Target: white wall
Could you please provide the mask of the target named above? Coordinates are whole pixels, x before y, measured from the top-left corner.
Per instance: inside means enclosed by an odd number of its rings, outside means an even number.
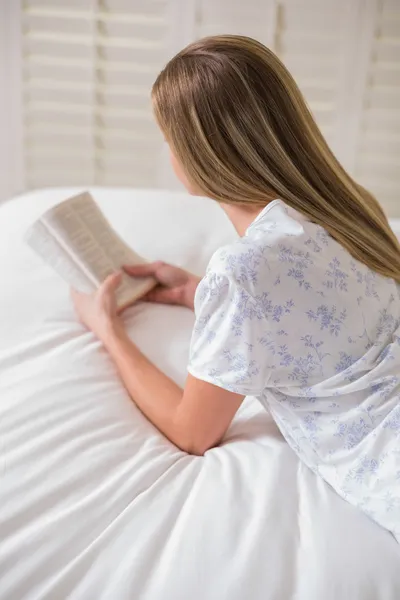
[[[13,194],[23,191],[25,187],[23,169],[23,133],[22,110],[22,74],[21,51],[21,30],[20,7],[19,2],[12,2],[12,0],[0,0],[0,201]]]

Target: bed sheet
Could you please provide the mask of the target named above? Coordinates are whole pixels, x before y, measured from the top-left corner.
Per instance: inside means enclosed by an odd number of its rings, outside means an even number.
[[[219,447],[208,451],[204,457],[189,456],[172,445],[149,423],[130,400],[102,346],[74,320],[66,285],[21,242],[22,231],[46,208],[79,190],[71,189],[37,191],[11,200],[0,209],[0,600],[188,600],[397,600],[400,596],[400,548],[391,536],[345,502],[297,460],[266,412],[248,397]],[[221,210],[209,201],[169,192],[102,188],[91,190],[109,219],[131,245],[144,256],[171,261],[201,273],[214,250],[236,236]],[[179,383],[183,385],[193,316],[187,309],[140,304],[128,310],[124,317],[131,336],[149,357]]]

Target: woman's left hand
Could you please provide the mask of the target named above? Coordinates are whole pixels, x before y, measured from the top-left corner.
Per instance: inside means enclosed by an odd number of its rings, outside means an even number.
[[[114,273],[108,277],[96,291],[91,294],[82,293],[72,289],[71,294],[72,299],[75,310],[80,321],[100,339],[104,344],[109,333],[119,322],[115,294],[121,280],[121,273]]]

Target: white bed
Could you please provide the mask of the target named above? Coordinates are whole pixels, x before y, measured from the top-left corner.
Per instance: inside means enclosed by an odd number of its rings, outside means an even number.
[[[398,600],[400,596],[400,548],[391,536],[339,498],[296,459],[267,415],[253,399],[248,399],[229,430],[222,446],[200,458],[186,455],[164,439],[131,402],[103,348],[75,321],[65,284],[21,243],[21,233],[45,208],[78,191],[72,188],[34,192],[10,201],[0,209],[0,600],[106,600]],[[92,192],[113,224],[137,250],[150,258],[162,258],[202,272],[213,250],[235,235],[219,208],[208,201],[170,193],[96,189]],[[139,305],[126,312],[126,324],[133,339],[164,370],[183,385],[193,315],[185,309]]]

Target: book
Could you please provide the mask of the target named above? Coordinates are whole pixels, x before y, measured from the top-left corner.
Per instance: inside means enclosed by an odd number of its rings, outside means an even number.
[[[24,237],[26,243],[71,286],[81,292],[90,293],[96,290],[109,274],[122,269],[123,265],[143,264],[147,261],[129,247],[112,227],[88,191],[66,200],[47,211],[28,229]],[[142,297],[157,284],[153,278],[133,278],[123,273],[121,283],[116,293],[117,306],[121,310]]]

